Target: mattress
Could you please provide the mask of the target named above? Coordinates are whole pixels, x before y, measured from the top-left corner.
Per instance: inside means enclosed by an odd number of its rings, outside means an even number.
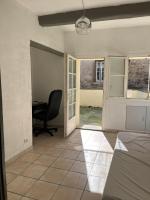
[[[109,173],[107,179],[105,187],[103,196],[103,200],[150,200],[150,134],[145,134],[130,132],[121,132],[118,136],[111,165]]]

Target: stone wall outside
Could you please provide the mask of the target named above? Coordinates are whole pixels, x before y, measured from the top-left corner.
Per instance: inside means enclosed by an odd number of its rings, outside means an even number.
[[[95,60],[81,60],[80,65],[80,88],[83,89],[102,89],[103,85],[102,83],[98,82],[96,82],[96,69]]]
[[[128,78],[128,89],[137,89],[143,91],[147,90],[148,86],[149,69],[149,61],[146,59],[131,59],[133,60],[129,60]]]

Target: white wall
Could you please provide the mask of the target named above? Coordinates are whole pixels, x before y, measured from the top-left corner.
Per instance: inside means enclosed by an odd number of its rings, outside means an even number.
[[[65,35],[65,51],[70,53],[75,56],[79,58],[90,58],[101,57],[109,55],[115,56],[116,55],[126,56],[127,55],[149,55],[150,53],[150,37],[149,39],[150,31],[150,26],[142,26],[140,27],[134,27],[107,29],[95,30],[91,31],[88,35],[81,36],[83,35],[78,35],[74,32],[66,32]]]
[[[81,89],[80,92],[80,106],[88,106],[99,107],[103,107],[103,90],[98,89],[100,90],[90,89],[92,90],[85,89]]]
[[[47,30],[39,26],[37,18],[32,13],[25,9],[20,5],[13,0],[0,0],[0,64],[2,75],[3,108],[4,126],[5,146],[6,156],[6,160],[7,160],[24,150],[32,145],[32,132],[31,101],[31,75],[30,52],[30,39],[46,45],[57,50],[63,51],[64,47],[63,34],[55,29],[47,31]],[[24,139],[28,139],[28,143],[24,144]]]
[[[52,90],[59,89],[64,90],[64,75],[63,77],[64,71],[64,57],[58,56],[55,54],[51,53],[32,47],[31,48],[31,64],[32,84],[32,99],[35,101],[42,101],[47,102],[48,100],[49,95]],[[62,101],[59,114],[55,119],[50,121],[50,124],[54,125],[63,126],[64,122],[64,110],[63,101]]]

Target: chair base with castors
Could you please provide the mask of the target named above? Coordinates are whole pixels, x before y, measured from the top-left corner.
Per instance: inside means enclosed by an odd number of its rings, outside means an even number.
[[[38,127],[34,127],[33,130],[33,132],[36,137],[41,133],[43,132],[44,134],[44,132],[48,133],[52,136],[54,136],[53,133],[58,131],[58,129],[56,128],[44,128]]]
[[[45,133],[44,132],[48,133],[52,136],[54,136],[53,133],[58,131],[58,129],[53,127],[48,127],[47,122],[48,121],[44,120],[43,127],[40,127],[36,126],[38,127],[33,127],[33,132],[36,137],[41,133]]]

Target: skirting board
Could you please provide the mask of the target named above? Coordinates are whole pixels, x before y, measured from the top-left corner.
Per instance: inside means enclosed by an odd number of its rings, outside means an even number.
[[[7,164],[8,165],[19,158],[21,156],[25,153],[26,153],[33,149],[33,146],[30,147],[16,155],[10,159],[5,162],[7,168]]]

